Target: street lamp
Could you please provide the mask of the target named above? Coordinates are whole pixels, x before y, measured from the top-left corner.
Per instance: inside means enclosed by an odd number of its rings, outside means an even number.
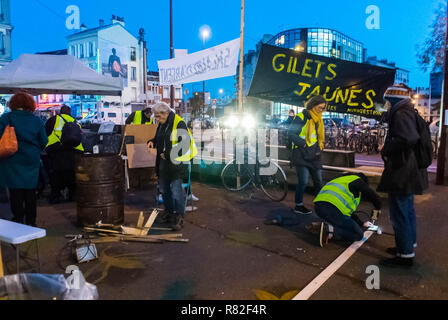
[[[202,39],[203,45],[203,49],[205,49],[205,41],[209,39],[211,36],[211,30],[209,26],[207,25],[203,25],[200,29],[200,35]],[[203,82],[203,101],[202,120],[202,124],[204,127],[205,119],[205,79]]]

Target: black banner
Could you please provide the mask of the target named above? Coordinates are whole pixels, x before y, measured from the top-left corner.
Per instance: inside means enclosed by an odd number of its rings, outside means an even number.
[[[292,105],[300,105],[314,95],[323,95],[328,103],[328,112],[332,112],[353,114],[369,118],[381,118],[384,104],[383,96],[388,87],[394,84],[395,70],[320,56],[263,44],[249,93],[249,96]]]

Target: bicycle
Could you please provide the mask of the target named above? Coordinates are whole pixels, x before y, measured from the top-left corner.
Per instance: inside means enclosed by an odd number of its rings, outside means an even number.
[[[221,179],[224,186],[227,190],[234,192],[242,191],[251,185],[258,189],[261,189],[266,195],[270,199],[275,202],[281,202],[286,198],[288,191],[288,185],[286,175],[282,168],[276,163],[269,159],[264,164],[260,162],[258,154],[258,143],[256,147],[256,155],[255,164],[250,164],[246,163],[240,164],[235,157],[236,153],[236,143],[234,149],[234,159],[225,166],[221,173]],[[276,173],[269,175],[261,175],[260,172],[261,168],[271,168],[272,164]],[[245,159],[247,155],[245,154]]]

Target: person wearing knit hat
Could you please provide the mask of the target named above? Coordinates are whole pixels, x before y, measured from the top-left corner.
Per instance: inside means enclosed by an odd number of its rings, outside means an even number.
[[[305,190],[308,183],[309,175],[311,174],[316,194],[322,189],[322,163],[321,154],[324,148],[325,138],[325,130],[322,115],[326,108],[327,103],[323,96],[314,96],[304,104],[306,109],[295,117],[290,126],[288,134],[289,139],[292,143],[292,153],[291,164],[295,166],[298,178],[298,183],[296,189],[295,201],[296,205],[294,211],[299,214],[310,214],[313,212],[304,206],[303,199]]]
[[[410,90],[403,85],[390,87],[386,92],[384,98],[388,104],[386,118],[389,130],[386,140],[381,152],[385,167],[377,191],[388,194],[390,217],[394,231],[396,247],[387,249],[387,253],[391,254],[395,258],[385,259],[379,263],[384,266],[401,267],[412,267],[417,245],[417,223],[414,205],[414,195],[421,195],[428,187],[428,176],[426,168],[420,168],[417,158],[415,148],[421,139],[413,102],[410,98]]]

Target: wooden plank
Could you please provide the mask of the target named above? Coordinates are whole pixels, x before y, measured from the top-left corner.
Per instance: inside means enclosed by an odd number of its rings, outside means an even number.
[[[151,243],[163,243],[163,240],[152,239],[136,238],[120,238],[121,241],[126,242],[134,242]]]
[[[84,230],[98,232],[112,233],[116,234],[120,234],[120,232],[118,231],[110,230],[106,229],[94,228],[85,227]]]
[[[159,211],[158,210],[154,210],[148,219],[148,220],[145,225],[141,235],[146,235],[150,232],[149,231],[154,223],[159,213]]]
[[[140,212],[137,224],[137,228],[142,228],[143,226],[144,220],[144,216],[143,212]]]
[[[365,233],[365,236],[363,240],[358,242],[353,243],[349,248],[344,251],[342,255],[341,255],[332,263],[320,274],[306,287],[292,300],[309,300],[314,293],[335,273],[354,255],[357,251],[374,233],[369,231]]]
[[[122,232],[122,234],[129,235],[138,236],[142,233],[142,229],[137,229],[137,228],[121,226]]]

